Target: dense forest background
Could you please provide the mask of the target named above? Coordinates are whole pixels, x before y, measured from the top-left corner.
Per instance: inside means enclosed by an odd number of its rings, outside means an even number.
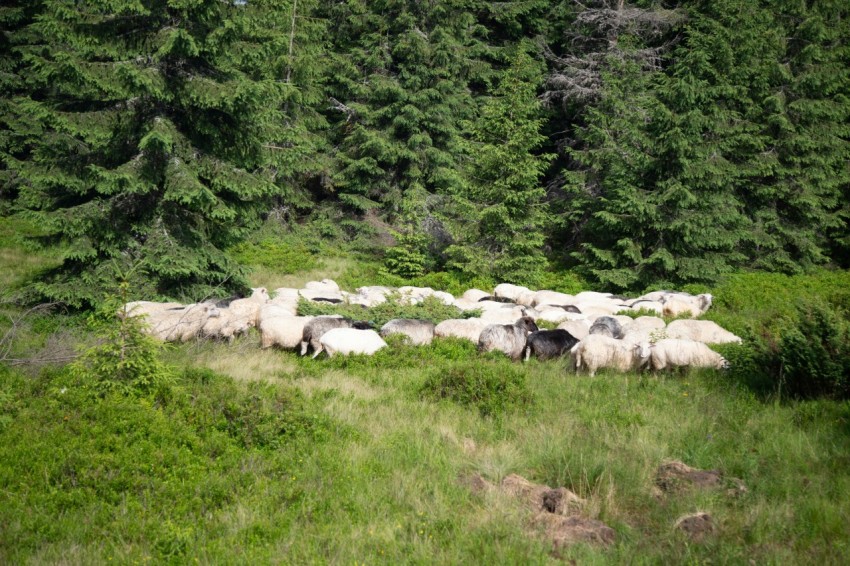
[[[408,278],[437,270],[534,285],[552,265],[569,269],[606,291],[717,281],[722,275],[746,268],[797,274],[817,265],[849,266],[850,230],[850,3],[838,0],[627,2],[621,0],[484,2],[478,1],[168,0],[102,1],[14,0],[1,8],[0,65],[0,214],[24,216],[38,227],[37,242],[62,250],[58,267],[43,275],[37,291],[44,297],[79,306],[96,303],[119,269],[142,272],[153,294],[201,295],[216,287],[244,287],[244,272],[228,251],[270,218],[290,226],[313,224],[329,237],[384,236],[385,269]]]

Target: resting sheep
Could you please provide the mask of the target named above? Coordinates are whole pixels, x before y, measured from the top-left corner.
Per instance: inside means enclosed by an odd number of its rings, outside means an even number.
[[[525,347],[528,334],[539,329],[532,318],[526,316],[521,318],[513,324],[507,325],[494,324],[488,326],[482,331],[478,341],[478,348],[479,352],[501,351],[515,361],[519,360]]]
[[[676,339],[662,339],[651,346],[650,363],[652,369],[656,371],[676,367],[694,367],[724,369],[728,367],[728,362],[719,353],[715,352],[703,343],[690,340]]]
[[[575,357],[576,371],[587,369],[590,376],[594,376],[597,370],[601,368],[612,368],[622,372],[637,371],[649,362],[651,348],[649,342],[643,342],[636,344],[627,344],[606,335],[592,334],[572,348],[571,352]]]
[[[317,356],[322,352],[323,347],[320,341],[323,334],[332,329],[337,328],[353,328],[363,330],[370,329],[372,324],[362,321],[356,321],[346,318],[323,316],[319,316],[311,320],[305,324],[302,337],[300,355],[306,355],[308,348],[312,347],[314,351],[313,358]]]
[[[561,357],[569,353],[572,348],[580,341],[566,330],[560,329],[555,330],[541,330],[533,332],[527,336],[526,345],[524,351],[524,360],[527,361],[533,355],[540,360],[546,360]]]
[[[431,343],[434,337],[435,324],[427,321],[412,319],[394,319],[389,321],[380,328],[380,335],[384,338],[391,334],[402,334],[408,337],[412,345],[426,345]]]
[[[346,328],[333,328],[324,333],[320,339],[321,348],[327,352],[328,357],[332,357],[337,354],[345,355],[356,354],[362,354],[371,355],[388,344],[374,330],[368,329]]]

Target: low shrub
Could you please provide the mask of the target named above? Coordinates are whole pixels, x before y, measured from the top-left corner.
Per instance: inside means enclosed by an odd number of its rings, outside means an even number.
[[[805,298],[797,301],[793,313],[771,321],[748,325],[742,334],[742,345],[728,345],[718,348],[730,362],[732,377],[761,392],[797,398],[829,397],[839,399],[850,399],[850,322],[845,311],[817,298]]]
[[[476,407],[482,416],[498,416],[510,410],[531,405],[532,396],[525,381],[524,372],[507,364],[495,363],[487,363],[480,360],[456,364],[451,367],[435,370],[428,375],[420,392],[428,397],[436,399],[449,399],[462,405]]]

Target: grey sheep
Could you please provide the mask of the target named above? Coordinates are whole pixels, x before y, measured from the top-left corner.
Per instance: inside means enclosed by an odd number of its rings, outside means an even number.
[[[431,343],[434,337],[435,329],[435,324],[431,322],[427,321],[412,319],[394,319],[389,321],[380,328],[380,336],[385,338],[391,334],[402,334],[408,337],[412,345],[426,345]]]
[[[531,317],[524,316],[512,325],[488,325],[481,333],[478,343],[478,349],[481,353],[497,350],[503,352],[515,361],[520,359],[526,344],[528,334],[539,329]]]
[[[589,335],[597,334],[607,336],[616,339],[623,339],[624,334],[622,326],[618,320],[611,316],[601,316],[596,318],[589,330]]]

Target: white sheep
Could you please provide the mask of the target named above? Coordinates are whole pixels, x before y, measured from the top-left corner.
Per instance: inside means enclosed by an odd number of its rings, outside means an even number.
[[[531,317],[523,317],[511,325],[498,324],[489,325],[481,332],[478,342],[478,348],[479,352],[501,351],[515,361],[519,360],[525,348],[528,334],[539,330]]]
[[[484,310],[481,315],[480,318],[487,321],[491,324],[512,324],[521,318],[526,315],[527,310],[523,307],[507,304],[500,308],[496,308]]]
[[[169,302],[135,301],[125,304],[118,312],[118,316],[142,317],[143,316],[149,318],[167,310],[184,308],[185,304],[174,302]]]
[[[391,334],[401,334],[408,337],[412,345],[426,345],[431,343],[434,336],[435,324],[428,321],[409,319],[394,319],[389,321],[381,327],[380,334],[383,338]]]
[[[455,337],[469,340],[477,344],[482,331],[491,323],[479,318],[472,318],[468,319],[450,319],[440,322],[435,328],[435,337]]]
[[[314,317],[310,316],[292,316],[285,310],[276,310],[280,308],[273,305],[267,305],[261,312],[258,327],[261,338],[261,348],[265,349],[275,346],[284,349],[296,349],[302,341],[304,326]]]
[[[713,321],[702,320],[681,319],[672,321],[667,327],[666,334],[670,338],[686,339],[709,344],[734,343],[741,343],[741,338],[726,330]]]
[[[661,301],[657,301],[642,299],[636,299],[628,302],[628,310],[635,311],[641,311],[641,310],[653,312],[657,314],[663,314],[664,305]]]
[[[322,347],[327,353],[328,357],[332,357],[337,354],[345,355],[356,354],[360,354],[371,355],[387,345],[385,341],[373,330],[364,330],[353,328],[334,328],[326,332],[321,336],[320,340]]]
[[[266,288],[260,287],[252,290],[252,295],[246,298],[233,300],[225,308],[221,308],[219,316],[208,320],[201,329],[201,334],[208,337],[230,339],[239,334],[247,332],[249,328],[256,327],[261,307],[267,303],[270,298]]]
[[[206,303],[195,303],[179,308],[165,310],[147,320],[147,329],[148,333],[162,340],[172,342],[185,342],[197,337],[209,318],[220,316],[220,309],[214,305]]]
[[[573,336],[579,340],[582,340],[588,336],[590,326],[586,320],[569,320],[560,323],[557,328],[568,331]]]
[[[712,295],[708,294],[703,294],[695,296],[684,294],[672,294],[665,297],[663,301],[663,316],[674,317],[684,314],[688,314],[692,317],[698,317],[705,313],[710,307],[712,303]]]
[[[319,281],[310,281],[304,284],[304,289],[323,292],[336,293],[340,292],[340,287],[335,281],[326,278]]]
[[[515,302],[522,294],[530,292],[530,290],[526,287],[505,283],[495,286],[493,295],[496,297],[508,299]]]
[[[694,367],[724,369],[728,366],[728,362],[719,353],[715,352],[703,343],[690,340],[668,338],[660,340],[651,346],[650,363],[652,369],[656,371],[674,367]]]
[[[337,316],[318,316],[305,323],[302,338],[300,352],[301,356],[305,355],[311,346],[314,351],[313,358],[317,357],[323,350],[321,342],[321,337],[328,331],[335,328],[352,328],[364,330],[371,329],[372,324],[365,321],[354,321],[350,319]]]
[[[641,316],[623,324],[623,331],[626,333],[644,330],[653,331],[661,330],[665,328],[665,324],[664,320],[658,317],[646,316]]]
[[[532,302],[532,306],[544,305],[548,304],[555,305],[568,305],[574,303],[574,296],[559,292],[548,290],[540,290],[535,293]]]
[[[575,366],[577,371],[583,369],[588,370],[590,376],[594,376],[597,370],[601,368],[612,368],[622,372],[637,371],[649,362],[650,354],[650,344],[646,342],[631,344],[604,335],[592,334],[574,346],[571,352],[575,359]]]
[[[462,299],[471,303],[477,303],[481,299],[490,296],[487,292],[479,289],[473,288],[465,291],[459,299]]]

